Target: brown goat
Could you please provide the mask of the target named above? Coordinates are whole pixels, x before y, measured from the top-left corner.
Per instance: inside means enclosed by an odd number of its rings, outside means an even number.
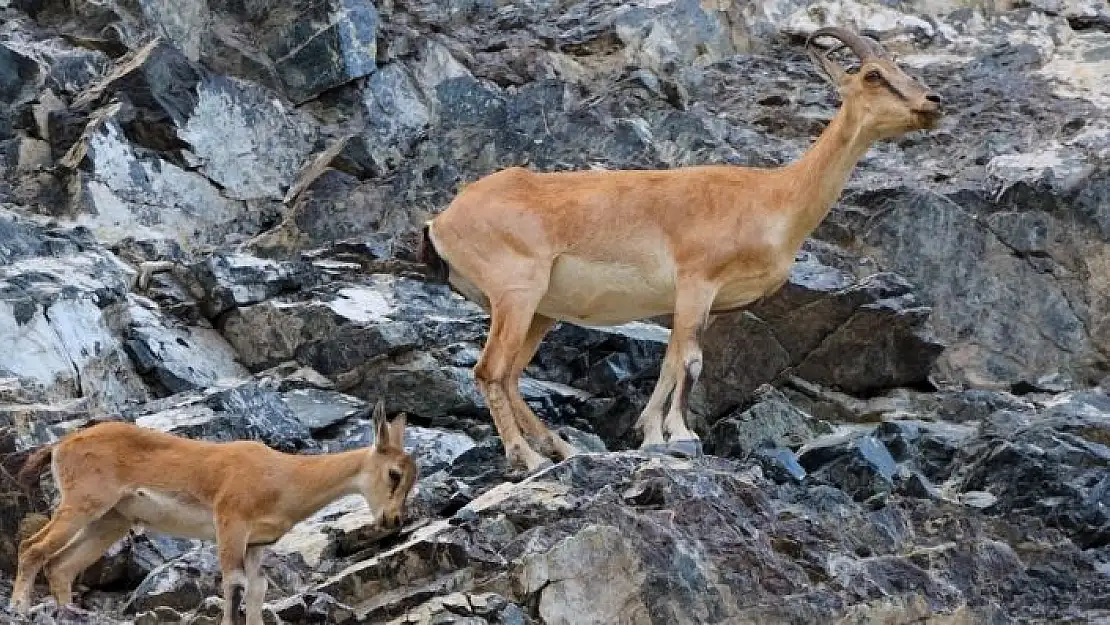
[[[102,423],[72,434],[30,456],[20,474],[34,479],[49,464],[60,495],[59,506],[47,524],[22,543],[10,607],[22,613],[30,607],[33,582],[45,566],[51,592],[60,606],[70,602],[73,580],[136,524],[155,532],[217,542],[226,604],[223,625],[260,625],[267,583],[259,568],[264,548],[280,539],[294,525],[333,500],[349,494],[362,494],[384,528],[399,528],[404,516],[406,499],[418,477],[417,465],[403,449],[405,415],[389,423],[380,400],[374,410],[376,438],[372,448],[331,454],[301,455],[281,453],[253,440],[219,443],[186,439],[124,422]]]
[[[534,470],[550,462],[531,447],[564,459],[576,450],[550,431],[533,413],[519,394],[518,379],[546,333],[558,319],[584,325],[611,325],[673,313],[672,333],[657,384],[639,420],[645,449],[687,455],[700,454],[700,440],[684,423],[687,398],[703,367],[699,336],[712,313],[739,309],[779,289],[786,282],[797,250],[830,210],[856,164],[873,142],[936,125],[941,98],[898,68],[878,44],[840,28],[823,28],[812,34],[806,48],[843,98],[841,109],[813,146],[796,163],[768,169],[727,166],[685,167],[662,171],[590,171],[538,173],[515,167],[489,175],[466,187],[446,210],[425,225],[423,255],[434,275],[445,276],[453,287],[491,312],[491,331],[474,371],[510,461]],[[833,36],[860,58],[859,71],[851,73],[809,47],[814,38]]]

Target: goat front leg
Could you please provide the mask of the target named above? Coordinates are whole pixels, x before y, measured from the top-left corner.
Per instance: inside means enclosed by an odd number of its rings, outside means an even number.
[[[702,455],[702,445],[699,437],[687,427],[686,418],[691,390],[698,380],[702,371],[703,361],[700,339],[709,317],[716,291],[710,284],[696,280],[690,280],[679,290],[672,327],[671,342],[668,347],[673,347],[675,386],[670,405],[663,427],[668,438],[667,451],[673,456],[694,457]]]
[[[217,512],[217,548],[222,577],[222,589],[224,601],[224,613],[220,625],[245,625],[245,619],[241,613],[248,584],[248,578],[245,565],[248,536],[248,524],[231,514]]]

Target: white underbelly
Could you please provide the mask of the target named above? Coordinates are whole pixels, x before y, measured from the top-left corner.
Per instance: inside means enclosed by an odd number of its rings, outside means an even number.
[[[616,325],[673,312],[675,279],[673,270],[668,263],[660,263],[649,272],[641,267],[618,263],[587,261],[571,256],[560,256],[554,264],[547,292],[537,308],[539,313],[552,318],[584,325]]]
[[[187,538],[214,540],[216,535],[212,510],[193,497],[183,494],[157,491],[150,489],[141,488],[124,497],[114,508],[134,523],[154,532]]]

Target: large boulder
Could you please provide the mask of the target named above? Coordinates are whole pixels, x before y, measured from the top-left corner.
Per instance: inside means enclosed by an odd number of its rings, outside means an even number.
[[[912,286],[896,274],[880,273],[858,280],[846,272],[822,263],[813,252],[802,252],[782,290],[758,302],[745,312],[717,316],[703,335],[704,367],[701,380],[704,388],[703,410],[712,419],[729,410],[746,404],[761,384],[781,380],[789,371],[807,380],[853,393],[867,394],[894,387],[927,385],[934,364],[943,349],[926,323],[930,310],[921,304]]]

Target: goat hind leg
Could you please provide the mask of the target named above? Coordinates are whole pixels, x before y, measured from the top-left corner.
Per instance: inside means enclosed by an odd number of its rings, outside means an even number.
[[[101,506],[94,500],[62,501],[45,530],[33,538],[39,538],[21,549],[10,605],[11,609],[18,613],[24,613],[31,607],[31,597],[34,581],[48,560],[68,545],[86,525],[105,513],[111,506]]]
[[[73,582],[81,572],[96,561],[112,545],[126,535],[131,526],[131,522],[114,510],[110,511],[84,528],[76,539],[48,561],[46,565],[46,574],[52,594],[58,606],[66,605],[71,602]]]
[[[524,342],[515,360],[511,373],[511,380],[506,383],[517,424],[529,441],[541,447],[541,452],[564,460],[576,454],[577,450],[549,428],[534,413],[524,400],[519,391],[519,379],[520,375],[534,356],[543,337],[555,323],[554,319],[541,315],[534,315]]]
[[[491,322],[489,335],[478,362],[474,368],[474,374],[480,389],[485,397],[495,426],[504,445],[506,456],[511,466],[522,465],[530,472],[534,472],[550,464],[549,460],[533,450],[523,436],[517,423],[511,394],[507,388],[515,355],[519,353],[527,335],[539,296],[521,291],[513,291],[491,298]]]

